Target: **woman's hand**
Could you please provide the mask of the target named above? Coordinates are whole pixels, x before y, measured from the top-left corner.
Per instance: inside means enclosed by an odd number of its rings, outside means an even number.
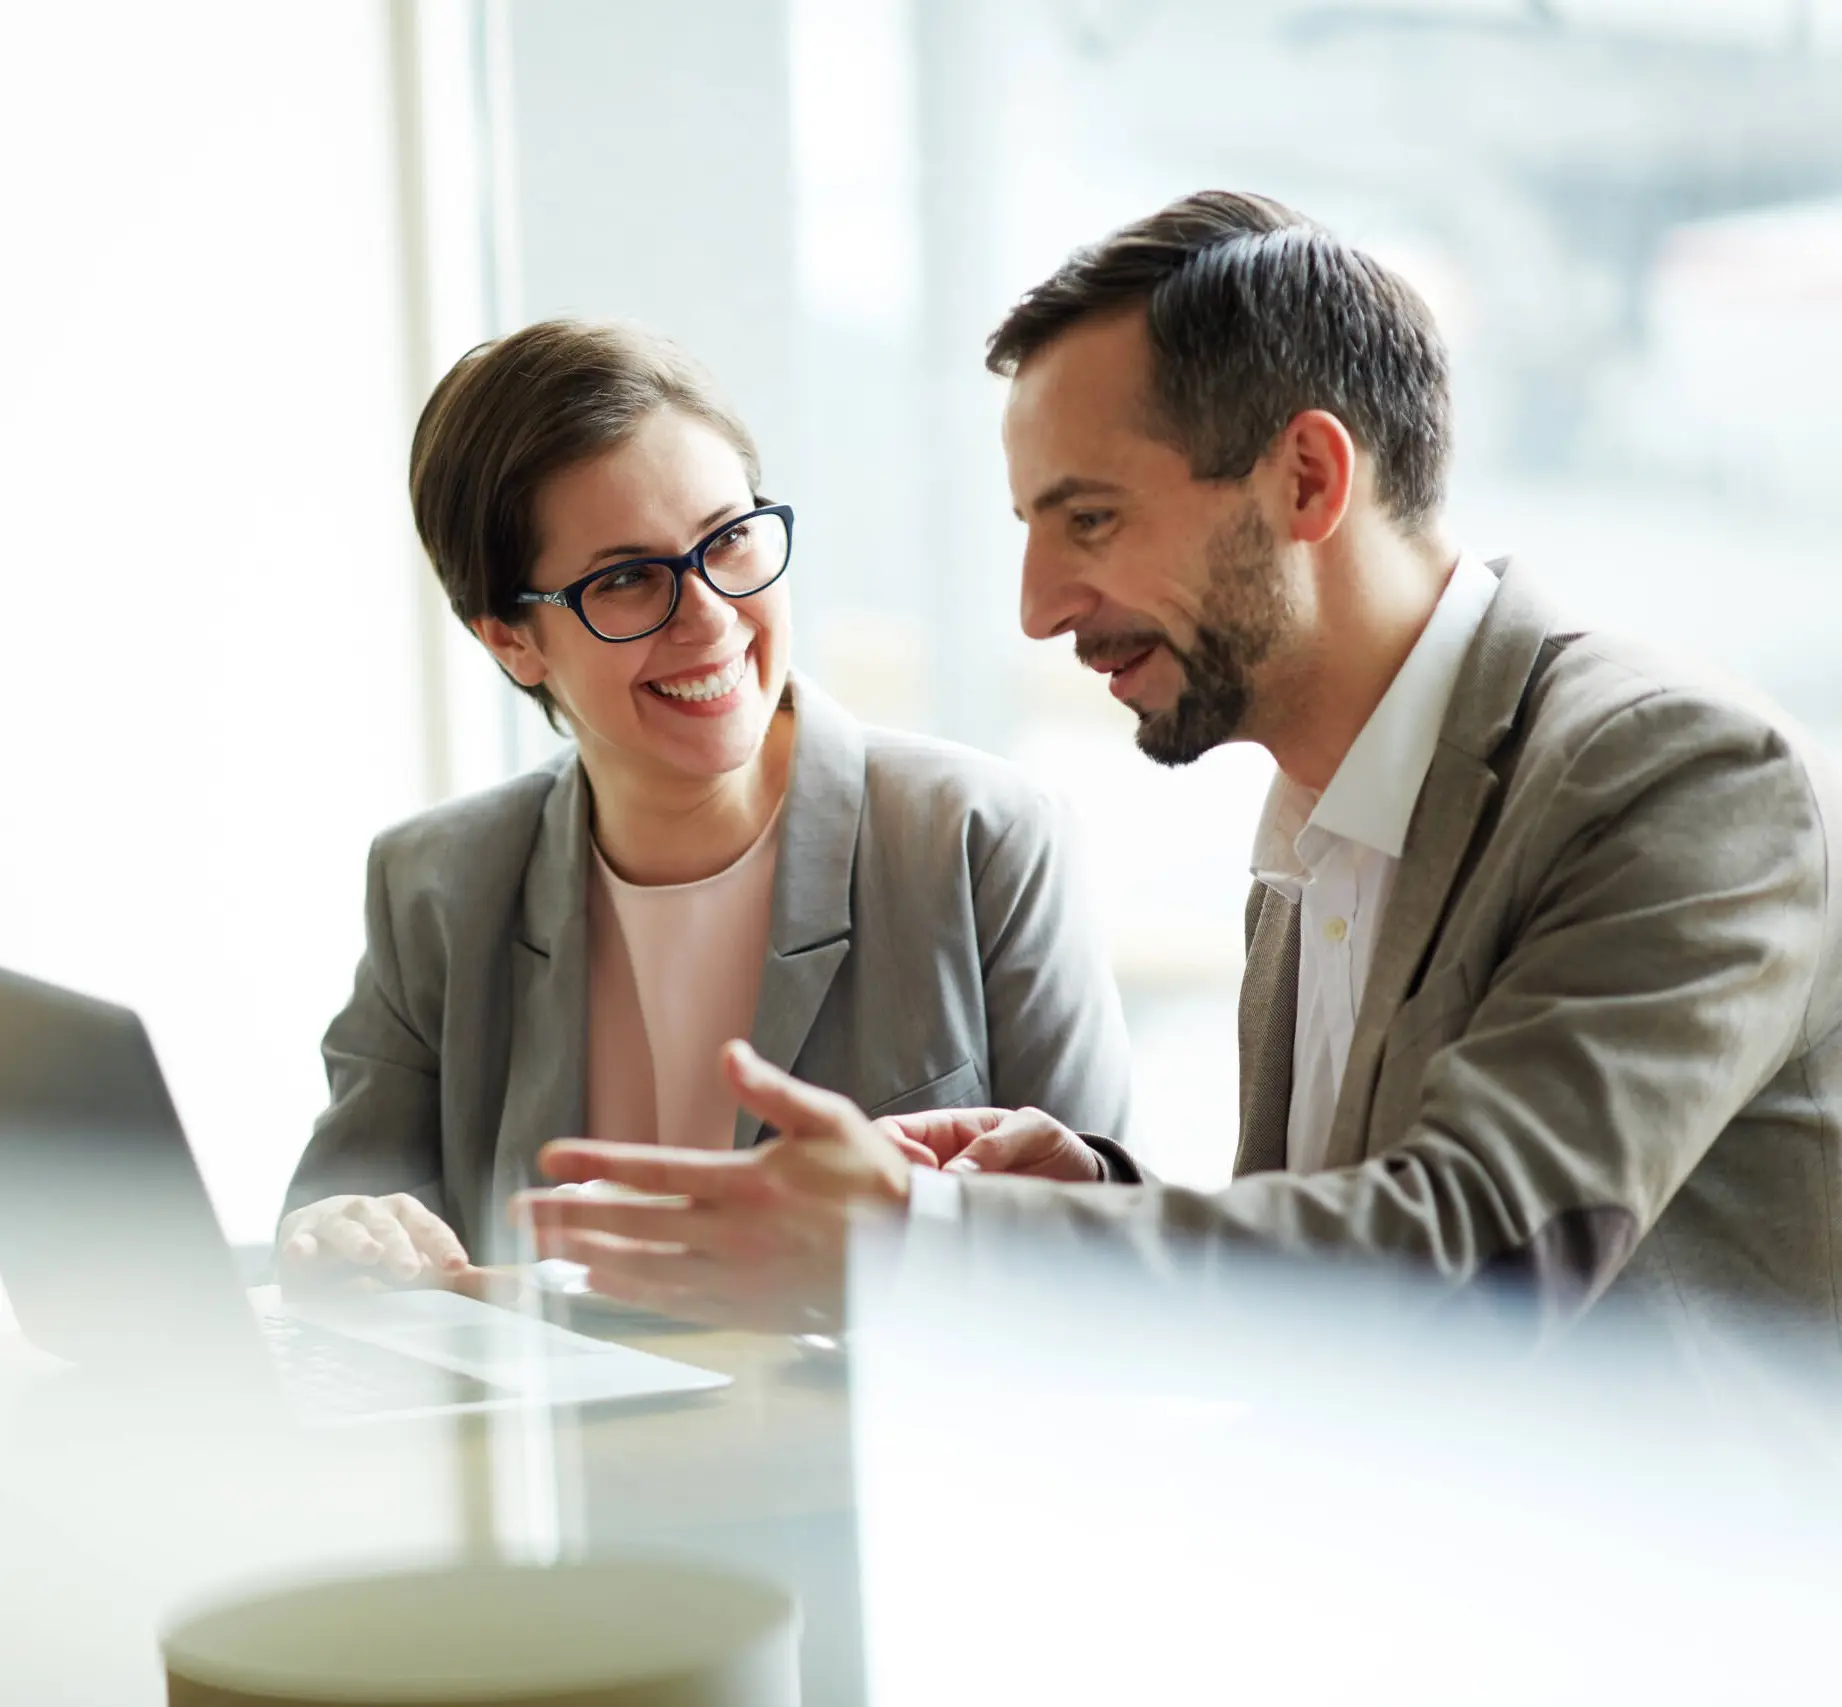
[[[283,1221],[277,1239],[283,1289],[300,1289],[356,1281],[405,1288],[462,1286],[472,1271],[467,1253],[457,1236],[440,1217],[411,1195],[399,1193],[384,1197],[341,1195],[320,1200],[293,1212]]]
[[[946,1172],[1007,1173],[1079,1183],[1095,1182],[1106,1178],[1101,1158],[1079,1135],[1038,1109],[971,1108],[942,1110],[884,1118],[876,1123],[907,1148],[918,1145]]]

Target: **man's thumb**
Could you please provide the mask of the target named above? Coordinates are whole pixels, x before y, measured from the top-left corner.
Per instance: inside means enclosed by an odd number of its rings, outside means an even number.
[[[989,1131],[976,1137],[945,1165],[943,1171],[967,1173],[988,1171],[999,1172],[1005,1171],[1014,1164],[1019,1145],[1017,1116],[1013,1113]]]

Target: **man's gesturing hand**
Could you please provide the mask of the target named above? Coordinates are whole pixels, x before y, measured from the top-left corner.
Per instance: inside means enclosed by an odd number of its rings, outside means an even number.
[[[768,1331],[798,1331],[836,1324],[842,1319],[846,1249],[852,1212],[877,1208],[900,1211],[906,1202],[911,1164],[900,1146],[844,1097],[804,1084],[759,1059],[747,1045],[736,1041],[724,1049],[723,1068],[740,1102],[781,1135],[748,1151],[685,1150],[562,1139],[539,1152],[541,1171],[557,1183],[606,1180],[665,1200],[647,1202],[581,1195],[523,1194],[515,1206],[534,1226],[541,1254],[582,1262],[595,1291],[685,1320]]]

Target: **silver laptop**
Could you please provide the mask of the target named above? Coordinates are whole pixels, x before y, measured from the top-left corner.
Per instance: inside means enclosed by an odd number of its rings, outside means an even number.
[[[281,1392],[309,1421],[335,1422],[552,1405],[645,1404],[727,1386],[727,1376],[593,1338],[542,1319],[435,1290],[292,1302],[271,1288],[245,1293],[145,1032],[133,1012],[0,969],[0,1283],[24,1333],[43,1350],[153,1390],[179,1383],[254,1394]]]

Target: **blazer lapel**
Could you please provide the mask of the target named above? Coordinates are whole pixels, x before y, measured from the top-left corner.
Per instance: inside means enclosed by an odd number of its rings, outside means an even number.
[[[795,745],[781,825],[775,877],[769,950],[763,968],[750,1040],[758,1054],[791,1071],[850,946],[852,882],[865,789],[865,753],[861,730],[847,712],[802,676],[791,678],[797,720]],[[737,1148],[749,1147],[763,1135],[759,1118],[739,1109],[733,1138]]]
[[[1442,725],[1440,740],[1415,806],[1372,960],[1333,1121],[1324,1167],[1335,1168],[1359,1163],[1367,1153],[1368,1122],[1385,1034],[1402,1004],[1412,992],[1445,917],[1448,901],[1498,784],[1490,759],[1513,727],[1552,624],[1550,611],[1514,563],[1491,564],[1502,581],[1465,659]]]
[[[1233,1177],[1285,1168],[1292,1080],[1300,947],[1300,908],[1256,879],[1256,893],[1250,900],[1250,910],[1257,908],[1240,995],[1238,1021],[1240,1137],[1233,1168]]]
[[[509,1043],[507,1078],[495,1153],[493,1196],[495,1209],[513,1193],[537,1182],[533,1158],[540,1146],[555,1137],[580,1135],[585,1123],[587,992],[587,886],[591,798],[580,763],[572,761],[549,796],[525,873],[522,914],[510,948]]]

